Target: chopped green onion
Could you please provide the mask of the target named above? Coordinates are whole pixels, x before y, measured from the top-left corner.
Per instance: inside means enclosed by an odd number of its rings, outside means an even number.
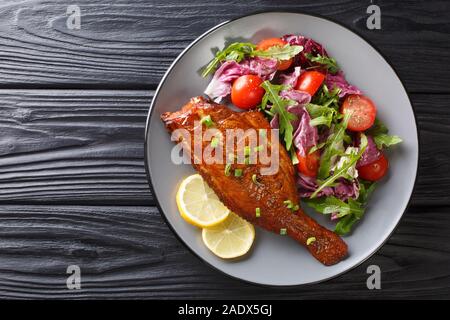
[[[244,160],[244,164],[247,165],[251,164],[250,163],[250,158],[246,157]]]
[[[285,228],[281,228],[280,231],[280,235],[286,235],[287,233],[287,229]]]
[[[291,209],[293,206],[293,204],[291,200],[286,200],[282,202],[286,205],[287,208]]]
[[[259,207],[258,206],[255,210],[255,214],[257,218],[259,218],[261,214],[261,211]]]
[[[306,242],[307,245],[309,246],[312,242],[316,241],[316,238],[314,237],[309,237]]]
[[[286,205],[286,207],[289,209],[293,211],[298,211],[300,207],[299,207],[298,203],[297,205],[293,205],[295,204],[290,200],[286,200],[282,202]]]
[[[219,140],[217,137],[213,137],[211,140],[211,146],[212,148],[216,148],[218,146]]]
[[[244,149],[244,156],[249,156],[250,154],[251,149],[250,148],[249,146],[245,146]]]
[[[230,163],[227,163],[225,167],[225,175],[228,176],[230,175],[231,165]]]
[[[234,174],[235,177],[239,177],[242,176],[242,171],[244,170],[240,169],[235,169]]]
[[[210,115],[207,115],[202,117],[200,123],[201,121],[201,123],[206,125],[206,127],[210,128],[214,126],[214,122],[212,120]]]

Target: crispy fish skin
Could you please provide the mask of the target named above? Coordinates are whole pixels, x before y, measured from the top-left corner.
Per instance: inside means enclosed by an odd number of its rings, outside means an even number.
[[[277,233],[282,229],[286,230],[287,235],[304,245],[315,258],[325,265],[332,265],[337,263],[347,256],[347,245],[338,235],[320,225],[300,209],[294,212],[285,205],[284,200],[290,200],[295,204],[299,203],[295,178],[295,170],[288,153],[280,143],[279,148],[279,169],[274,175],[260,175],[261,164],[233,164],[231,172],[237,168],[242,170],[242,176],[236,177],[231,173],[229,176],[225,175],[225,163],[218,164],[194,163],[194,153],[190,152],[192,165],[216,193],[221,200],[229,209],[248,221],[267,230]],[[185,150],[193,150],[195,142],[202,139],[194,139],[194,122],[199,121],[201,117],[209,115],[214,123],[214,127],[224,134],[227,129],[270,129],[270,125],[265,117],[258,111],[234,112],[225,106],[211,102],[201,97],[194,97],[182,109],[176,112],[166,112],[160,116],[169,132],[179,129],[186,129],[191,137],[190,145],[183,140]],[[202,140],[203,149],[207,147],[211,142]],[[316,239],[307,246],[307,240],[312,237]],[[258,179],[256,184],[251,177],[256,174]],[[255,211],[258,207],[260,211],[260,217],[256,216]],[[266,137],[270,142],[270,130]],[[203,124],[203,129],[207,128]]]

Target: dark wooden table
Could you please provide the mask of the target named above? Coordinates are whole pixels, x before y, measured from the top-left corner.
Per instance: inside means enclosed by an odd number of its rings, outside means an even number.
[[[368,0],[278,1],[217,1],[81,0],[73,1],[1,0],[0,8],[0,298],[353,298],[450,298],[450,67],[450,3],[446,1],[375,1],[381,8],[382,30],[367,30],[366,25]],[[409,91],[419,121],[421,148],[420,173],[410,207],[395,233],[376,255],[359,267],[336,279],[320,284],[288,289],[269,289],[246,284],[229,278],[203,264],[178,241],[161,218],[147,183],[143,161],[144,125],[154,90],[171,62],[192,40],[211,27],[225,20],[255,11],[273,9],[301,10],[334,18],[372,41],[392,62]],[[80,265],[82,272],[82,290],[66,289],[66,268],[72,264]],[[372,264],[380,265],[382,273],[382,290],[368,290],[366,268]],[[67,6],[77,4],[81,10],[81,30],[67,29]]]

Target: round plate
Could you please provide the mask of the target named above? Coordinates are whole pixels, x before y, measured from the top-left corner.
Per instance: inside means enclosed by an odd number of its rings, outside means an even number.
[[[174,232],[188,248],[208,264],[232,277],[259,284],[278,286],[297,285],[318,282],[334,277],[358,265],[377,251],[392,233],[407,207],[414,186],[418,163],[418,137],[414,113],[406,91],[394,70],[378,51],[362,38],[350,30],[325,18],[298,13],[278,12],[267,12],[247,16],[220,24],[199,37],[176,59],[163,78],[154,97],[147,122],[146,135],[146,166],[154,196],[161,212]],[[348,81],[357,86],[377,104],[379,117],[390,129],[390,133],[401,136],[404,142],[389,154],[391,168],[389,176],[381,182],[372,197],[364,217],[356,226],[352,234],[344,238],[349,248],[349,255],[347,259],[333,266],[326,267],[313,258],[303,247],[288,237],[282,237],[258,228],[254,246],[250,254],[237,261],[226,261],[215,256],[203,245],[200,230],[186,223],[179,215],[175,200],[176,191],[181,179],[195,172],[190,165],[175,165],[170,160],[170,154],[173,144],[160,119],[162,112],[179,110],[191,97],[201,95],[210,79],[203,79],[199,74],[199,70],[213,58],[212,48],[223,48],[225,42],[245,39],[255,43],[266,37],[278,37],[285,34],[302,34],[323,44],[330,55],[335,58],[346,75]],[[332,230],[333,225],[327,218],[319,214],[307,211],[318,222]]]

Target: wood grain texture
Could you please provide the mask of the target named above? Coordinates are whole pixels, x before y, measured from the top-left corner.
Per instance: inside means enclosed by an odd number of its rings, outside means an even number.
[[[129,204],[135,202],[148,205],[152,203],[144,168],[143,159],[145,121],[151,100],[152,92],[127,91],[67,91],[63,90],[39,91],[0,91],[0,200],[27,203],[40,202],[97,204]]]
[[[342,298],[370,299],[391,298],[450,298],[450,236],[448,229],[450,218],[446,208],[411,208],[405,215],[397,231],[377,254],[359,267],[340,277],[322,284],[310,285],[299,288],[279,289],[264,288],[243,283],[220,274],[202,263],[182,246],[165,224],[156,209],[144,207],[60,206],[1,206],[0,211],[0,232],[2,239],[0,250],[0,298],[192,298],[196,299],[231,298],[263,299],[268,298],[327,298],[331,299]],[[67,290],[66,285],[66,269],[71,263],[81,267],[81,290]],[[382,290],[368,290],[366,286],[367,267],[372,264],[380,265]]]
[[[110,205],[115,204],[150,205],[154,204],[146,179],[143,158],[145,120],[152,97],[152,91],[48,90],[0,90],[0,178],[0,203],[43,204],[87,204]],[[411,96],[416,109],[421,135],[421,155],[420,172],[415,194],[412,203],[416,205],[450,205],[448,194],[450,149],[450,111],[447,107],[450,95],[416,94]]]
[[[161,1],[139,0],[79,0],[75,2],[69,0],[53,1],[29,0],[2,0],[0,7],[0,87],[7,88],[93,88],[141,89],[154,88],[167,68],[177,55],[195,38],[218,23],[260,10],[278,10],[301,11],[319,14],[336,19],[371,40],[394,64],[411,92],[449,92],[450,71],[445,66],[450,64],[450,24],[450,10],[447,1],[440,0],[426,1],[376,1],[382,11],[382,31],[371,31],[366,28],[368,2],[342,0],[312,1],[267,0],[233,1],[194,0],[188,1],[175,0]],[[81,30],[71,30],[66,27],[68,5],[77,4],[81,10]]]

